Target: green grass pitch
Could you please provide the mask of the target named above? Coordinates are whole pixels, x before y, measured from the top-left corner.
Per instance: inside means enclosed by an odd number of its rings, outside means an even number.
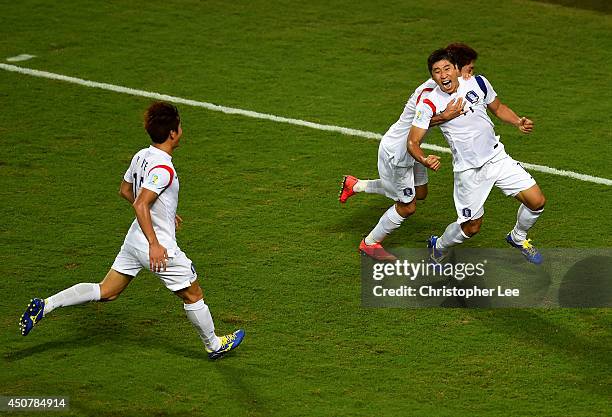
[[[340,207],[336,187],[343,173],[375,178],[377,141],[180,106],[185,134],[173,160],[181,179],[180,213],[185,221],[177,240],[198,267],[206,299],[220,332],[246,328],[245,344],[222,361],[210,363],[179,302],[151,273],[142,273],[117,301],[56,310],[25,339],[18,334],[17,320],[31,296],[46,296],[79,282],[99,282],[111,265],[134,214],[128,204],[117,196],[119,183],[133,153],[148,143],[140,120],[150,100],[0,70],[0,174],[3,183],[0,189],[0,396],[70,396],[69,416],[602,416],[612,409],[611,315],[609,309],[514,309],[492,310],[432,309],[362,309],[357,245],[390,203],[382,197],[359,195]],[[283,116],[382,133],[396,120],[409,94],[427,77],[426,55],[452,41],[464,41],[480,52],[476,71],[487,75],[504,103],[535,120],[536,130],[529,138],[495,122],[508,151],[515,159],[612,179],[609,161],[612,150],[610,68],[612,61],[611,14],[530,1],[392,1],[388,2],[320,1],[77,1],[55,2],[26,0],[1,4],[0,60],[27,52],[37,57],[17,65],[103,82]],[[547,210],[532,232],[535,243],[545,247],[612,247],[612,187],[534,172],[548,199]],[[430,175],[430,196],[386,245],[416,247],[454,218],[451,159],[444,153],[442,171]],[[517,205],[495,190],[489,199],[482,233],[467,244],[476,247],[503,247],[505,233],[513,226]],[[444,144],[438,133],[431,142]]]

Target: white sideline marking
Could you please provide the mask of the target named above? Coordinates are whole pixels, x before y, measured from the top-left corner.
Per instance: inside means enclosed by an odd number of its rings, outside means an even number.
[[[315,123],[303,120],[283,117],[274,115],[218,105],[211,103],[187,99],[183,98],[104,83],[96,82],[68,76],[1,63],[0,69],[32,76],[67,82],[88,87],[132,95],[208,109],[209,110],[278,122],[307,127],[319,130],[337,132],[345,135],[356,136],[380,140],[383,136],[377,133],[347,128],[338,126]],[[587,182],[612,186],[612,180],[541,165],[528,163],[522,163],[523,167],[536,171],[575,179]],[[437,152],[451,153],[449,148],[428,144],[422,144],[423,148]]]
[[[11,62],[19,62],[28,60],[33,58],[37,56],[33,55],[25,54],[21,54],[19,55],[7,58],[6,57],[6,61]]]

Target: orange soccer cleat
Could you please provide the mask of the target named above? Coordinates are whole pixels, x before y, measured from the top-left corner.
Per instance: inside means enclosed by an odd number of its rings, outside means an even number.
[[[341,186],[342,186],[340,191],[339,198],[340,203],[345,203],[349,197],[355,194],[353,188],[355,184],[359,181],[356,177],[349,175],[344,176]]]
[[[386,251],[380,243],[376,243],[372,245],[367,245],[364,238],[359,245],[359,252],[376,260],[381,261],[389,262],[396,261],[398,258],[392,254]]]

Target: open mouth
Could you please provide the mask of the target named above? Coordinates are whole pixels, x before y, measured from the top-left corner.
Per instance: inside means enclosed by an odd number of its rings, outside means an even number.
[[[452,81],[450,80],[444,80],[446,81],[442,81],[442,84],[445,89],[447,89],[451,87]]]

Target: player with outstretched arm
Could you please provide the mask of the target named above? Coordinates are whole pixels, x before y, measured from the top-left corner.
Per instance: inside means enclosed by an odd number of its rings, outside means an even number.
[[[145,128],[152,141],[150,146],[141,150],[134,155],[120,185],[120,195],[132,204],[136,217],[112,266],[101,283],[79,283],[45,299],[33,298],[19,321],[21,332],[25,337],[37,323],[58,307],[65,307],[96,301],[114,301],[144,267],[157,274],[167,288],[183,300],[186,314],[200,336],[210,359],[218,359],[240,344],[244,336],[242,329],[221,337],[216,336],[213,320],[208,307],[204,302],[196,271],[191,261],[181,250],[176,241],[176,229],[182,220],[177,214],[179,187],[179,180],[172,162],[173,151],[178,147],[182,134],[180,117],[177,108],[169,103],[155,102],[145,112]]]
[[[431,236],[428,241],[430,256],[435,262],[441,262],[445,257],[449,248],[465,241],[480,230],[484,213],[484,204],[493,186],[498,187],[505,195],[513,197],[520,201],[515,227],[506,236],[507,243],[520,250],[528,261],[537,264],[542,263],[542,256],[527,238],[527,233],[536,222],[544,209],[545,197],[533,178],[522,166],[505,152],[503,144],[495,134],[493,123],[487,113],[488,109],[502,121],[514,125],[523,133],[531,133],[534,124],[529,118],[517,116],[514,111],[502,103],[488,80],[479,74],[464,81],[460,76],[455,57],[444,48],[433,52],[428,59],[428,69],[437,86],[417,108],[407,145],[409,153],[419,162],[430,169],[437,171],[440,167],[439,157],[435,155],[425,156],[420,146],[433,117],[451,101],[463,98],[465,105],[464,114],[440,125],[441,130],[451,149],[454,173],[454,200],[458,218],[456,222],[450,223],[440,237]]]
[[[378,166],[379,178],[371,180],[361,180],[351,175],[345,176],[342,182],[339,201],[344,204],[348,198],[359,192],[382,194],[395,202],[383,215],[376,226],[360,243],[359,252],[380,261],[394,261],[396,257],[384,249],[381,243],[387,236],[401,225],[406,218],[415,213],[416,201],[425,199],[428,192],[428,180],[427,169],[407,152],[406,142],[415,114],[417,105],[425,99],[437,85],[431,78],[418,86],[409,98],[399,119],[390,127],[381,140],[378,151]],[[478,56],[477,52],[466,44],[454,43],[447,46],[460,60],[459,68],[465,78],[472,76],[475,62]],[[431,119],[430,127],[449,120],[460,115],[463,110],[463,99],[450,101],[444,112],[436,115]]]

